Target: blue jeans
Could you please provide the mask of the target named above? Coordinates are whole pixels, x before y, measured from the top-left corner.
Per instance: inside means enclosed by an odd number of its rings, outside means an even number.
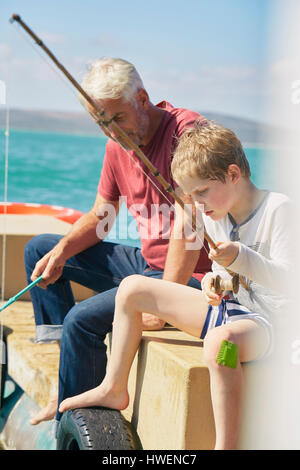
[[[151,269],[142,256],[139,248],[107,242],[101,242],[96,245],[67,260],[61,276],[54,284],[50,285],[44,290],[36,286],[30,290],[34,311],[37,335],[37,341],[43,342],[55,339],[60,340],[59,389],[59,403],[66,398],[73,396],[93,388],[101,383],[105,375],[107,361],[105,339],[107,333],[111,331],[114,313],[116,292],[121,281],[126,277],[133,274],[137,274],[161,279],[163,272]],[[25,249],[25,265],[28,283],[36,263],[57,244],[62,236],[51,234],[43,234],[35,237],[28,243]],[[94,296],[75,304],[70,281],[76,282],[98,292]],[[192,277],[189,282],[190,286],[201,289],[200,281]],[[61,419],[59,411],[56,418]]]

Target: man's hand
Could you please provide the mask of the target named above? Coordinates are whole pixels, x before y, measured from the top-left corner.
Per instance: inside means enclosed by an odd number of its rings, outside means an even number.
[[[37,262],[31,276],[31,280],[34,281],[41,275],[43,276],[43,280],[37,285],[45,290],[49,284],[53,284],[61,276],[66,260],[59,245],[57,245],[49,252],[42,258]]]
[[[164,327],[165,323],[166,322],[160,319],[156,316],[148,313],[143,313],[142,316],[142,322],[143,330],[146,331],[156,330],[160,330]]]
[[[209,254],[209,258],[224,267],[229,267],[237,257],[239,252],[239,242],[216,242],[217,249],[211,248]]]

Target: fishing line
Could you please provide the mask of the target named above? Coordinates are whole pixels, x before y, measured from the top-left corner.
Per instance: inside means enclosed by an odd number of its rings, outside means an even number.
[[[7,79],[5,83],[5,104],[6,110],[5,129],[4,133],[5,137],[4,162],[4,183],[3,204],[4,202],[2,221],[3,221],[2,244],[1,282],[1,303],[5,302],[4,301],[6,274],[6,253],[7,231],[7,205],[8,183],[8,171],[9,149],[10,125],[10,117],[9,94],[11,83],[11,73],[12,51],[12,31],[9,29],[8,38],[8,42],[9,46],[8,50],[7,67]],[[4,332],[3,317],[0,313],[0,387],[0,407],[2,404],[2,389],[3,385],[2,380],[2,369],[5,362],[5,355]]]
[[[174,199],[186,213],[186,205],[176,193],[171,185],[163,177],[157,169],[134,142],[129,138],[125,131],[114,121],[114,117],[108,117],[105,112],[85,91],[62,64],[57,59],[54,55],[35,33],[23,22],[19,15],[13,14],[10,20],[12,22],[17,21],[34,40],[46,53],[80,93],[83,97],[91,106],[94,110],[97,117],[97,122],[102,129],[102,124],[106,129],[110,125],[116,135],[128,145],[137,155],[147,167],[153,175],[160,183],[166,191],[172,195]],[[211,247],[217,248],[214,242],[204,228],[203,231],[204,237]],[[192,212],[192,232],[195,232],[197,237],[197,220]],[[241,283],[248,291],[248,286],[244,280],[240,278]],[[235,277],[239,275],[225,268],[231,276]]]
[[[175,213],[175,206],[173,202],[169,200],[167,196],[152,179],[148,173],[144,170],[136,159],[129,152],[126,148],[122,147],[125,151],[129,157],[135,164],[139,169],[153,185],[157,190],[164,198],[174,210],[174,215]],[[208,250],[206,248],[201,236],[198,232],[199,231],[200,232],[203,227],[202,225],[201,227],[197,227],[197,229],[195,232],[196,238],[202,243],[202,247],[204,248],[207,254],[209,254]],[[188,222],[188,228],[192,230],[193,232],[193,227],[192,222]],[[187,207],[185,207],[185,211],[187,211]]]
[[[36,45],[39,47],[37,43],[33,43],[28,37],[23,30],[19,24],[13,23],[12,24],[13,27],[17,32],[38,55],[51,69],[56,76],[60,79],[76,98],[78,97],[78,94],[75,92],[74,87],[71,86],[69,81],[65,78],[65,76],[58,72],[57,68],[52,64],[54,63],[50,61],[45,54],[42,54],[38,48],[37,49]]]
[[[10,125],[10,111],[7,98],[8,93],[7,92],[8,87],[6,85],[6,121],[4,134],[5,136],[5,142],[4,165],[4,189],[3,200],[4,204],[3,213],[3,223],[2,246],[2,265],[1,270],[2,274],[1,287],[1,302],[4,301],[5,281],[6,254],[6,249],[7,227],[7,204],[8,182],[8,167],[9,147]]]
[[[52,70],[55,74],[68,88],[77,99],[78,97],[78,93],[76,93],[73,86],[71,86],[69,81],[67,81],[61,73],[59,73],[56,67],[54,67],[53,63],[49,61],[45,55],[40,52],[35,45],[36,43],[33,44],[28,37],[22,30],[20,25],[15,25],[15,23],[12,23],[14,28],[20,36],[22,36],[25,40],[30,46],[39,56]],[[124,148],[118,140],[118,143],[123,149],[129,157],[151,182],[160,193],[173,208],[173,204],[158,186],[150,177],[140,165],[138,161],[133,157],[125,147]],[[117,140],[115,139],[110,135],[110,139]],[[105,128],[106,131],[110,129]],[[84,109],[86,109],[83,104]]]
[[[61,73],[60,74],[55,66],[54,68],[53,62],[50,62],[45,55],[40,52],[35,45],[38,43],[32,43],[26,34],[24,33],[19,24],[12,23],[14,28],[25,40],[30,46],[39,56],[52,70],[68,88],[78,100],[78,93],[75,92],[74,87],[71,86],[69,81],[67,81]],[[119,144],[134,163],[164,198],[173,209],[175,207],[173,202],[169,200],[167,196],[157,184],[150,176],[142,167],[139,163],[129,152],[129,150],[124,147],[117,139],[112,136],[110,131],[107,126],[101,125],[102,130],[104,129],[109,132],[111,138]],[[198,238],[205,250],[208,255],[208,252],[201,238]],[[189,229],[194,230],[191,222],[188,227]],[[196,237],[200,237],[197,231],[196,233]],[[96,120],[95,116],[92,117]],[[82,104],[80,100],[78,101]],[[82,106],[86,109],[84,105]],[[98,120],[96,121],[100,124]]]
[[[43,42],[22,20],[19,15],[13,14],[10,20],[11,23],[18,22],[18,23],[46,53],[47,56],[51,58],[54,63],[69,80],[80,93],[80,94],[92,107],[96,121],[101,128],[105,128],[107,131],[109,124],[119,138],[111,137],[115,140],[123,147],[121,143],[118,139],[123,139],[132,150],[134,150],[137,155],[161,184],[166,191],[170,193],[177,202],[184,208],[183,201],[178,197],[173,188],[162,176],[143,153],[140,149],[116,123],[113,118],[109,118],[104,111],[85,91],[63,65],[57,59],[54,55]],[[213,247],[214,243],[205,231],[204,236]],[[191,220],[195,227],[196,226],[195,221]],[[165,195],[163,196],[167,199]]]
[[[150,182],[170,205],[170,207],[174,209],[174,215],[175,213],[175,207],[174,202],[172,202],[157,184],[150,176],[151,171],[149,175],[143,168],[140,164],[141,163],[128,152],[130,152],[127,148],[123,146],[121,142],[116,139],[111,133],[107,126],[102,125],[97,119],[95,115],[88,111],[95,121],[100,125],[104,132],[108,132],[111,139],[118,143],[126,153],[128,157],[132,160],[135,165],[146,177]],[[201,242],[202,246],[207,254],[210,254],[206,247],[204,241],[199,233],[204,228],[203,221],[201,227],[197,226],[196,231],[193,227],[192,221],[186,224],[191,231],[195,233],[197,239]],[[185,206],[185,212],[187,212],[187,206]],[[191,213],[187,214],[191,217]],[[86,109],[84,105],[82,106]]]

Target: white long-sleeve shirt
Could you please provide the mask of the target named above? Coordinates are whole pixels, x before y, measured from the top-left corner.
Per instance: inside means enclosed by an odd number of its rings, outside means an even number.
[[[250,215],[246,221],[236,227],[239,235],[239,252],[237,257],[227,269],[243,276],[249,286],[249,292],[241,284],[237,294],[229,293],[234,298],[241,304],[253,311],[261,314],[268,319],[271,315],[281,313],[286,306],[293,288],[292,284],[294,268],[293,257],[293,232],[291,223],[296,217],[292,203],[288,197],[282,194],[273,192],[266,192],[265,198],[255,211]],[[206,230],[214,242],[229,241],[234,228],[234,222],[229,215],[218,221],[214,221],[204,214],[203,218]],[[224,278],[231,277],[225,269],[213,261],[212,271],[219,274]]]

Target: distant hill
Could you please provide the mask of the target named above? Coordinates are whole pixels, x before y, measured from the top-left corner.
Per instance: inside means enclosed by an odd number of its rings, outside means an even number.
[[[280,140],[287,131],[275,126],[270,125],[243,118],[227,115],[208,112],[203,112],[202,114],[208,119],[220,124],[234,131],[240,140],[244,143],[258,144],[265,145],[272,143],[280,143]]]
[[[87,112],[69,112],[36,110],[10,109],[10,126],[12,129],[33,130],[80,134],[90,134],[92,135],[99,134],[99,127],[92,119]],[[0,127],[5,127],[5,113],[3,110],[0,114]]]
[[[99,127],[87,113],[83,112],[71,112],[10,109],[10,128],[17,129],[47,131],[79,134],[96,135],[101,131]],[[209,112],[201,111],[203,116],[233,130],[243,143],[262,144],[266,144],[271,141],[274,142],[274,138],[282,136],[283,132],[281,129],[265,124],[260,123],[243,118]],[[0,110],[0,128],[5,127],[5,109]]]

